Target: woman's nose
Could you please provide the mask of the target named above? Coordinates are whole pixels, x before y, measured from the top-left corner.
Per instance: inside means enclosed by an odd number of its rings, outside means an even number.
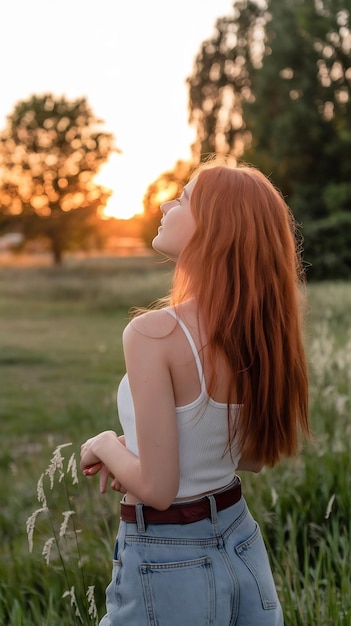
[[[160,206],[161,212],[165,215],[166,215],[168,211],[171,207],[172,205],[172,201],[167,201],[169,202],[162,203]]]

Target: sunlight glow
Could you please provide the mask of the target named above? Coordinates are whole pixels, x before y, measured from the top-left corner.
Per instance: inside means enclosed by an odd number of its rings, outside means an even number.
[[[147,186],[151,181],[145,181],[143,177],[134,177],[134,170],[125,167],[125,156],[118,154],[112,155],[108,163],[104,165],[99,173],[95,178],[95,182],[104,186],[112,190],[112,194],[103,213],[105,217],[115,217],[119,219],[131,219],[134,215],[143,213],[143,207],[142,200],[146,190]]]
[[[168,187],[159,191],[156,196],[157,200],[160,204],[168,201],[173,198],[178,188],[176,183],[171,184],[171,182]]]
[[[17,3],[0,3],[0,19],[3,23],[16,24],[16,37],[20,44],[13,48],[13,29],[5,29],[0,40],[0,55],[7,60],[3,68],[2,82],[6,86],[0,102],[0,129],[16,102],[34,93],[64,94],[69,98],[86,96],[93,110],[105,123],[106,131],[114,133],[117,146],[123,153],[114,155],[95,178],[96,182],[113,191],[104,213],[124,220],[143,213],[143,198],[149,185],[163,173],[172,170],[177,160],[190,158],[190,147],[194,140],[194,129],[188,127],[188,94],[186,78],[192,71],[193,61],[202,42],[211,36],[216,18],[232,12],[233,0],[180,0],[174,6],[159,0],[151,0],[147,3],[132,0],[122,3],[111,0],[106,0],[101,10],[83,0],[61,0],[60,10],[55,17],[55,29],[48,29],[46,24],[47,4],[44,0],[36,0],[34,12],[32,3],[22,3],[19,22]],[[48,124],[40,141],[45,142],[54,129]],[[79,59],[79,69],[74,61],[77,49],[85,50],[85,54]],[[85,46],[88,38],[94,38],[95,46]],[[55,158],[54,154],[48,156],[48,165],[53,165]],[[84,29],[77,28],[84,13]],[[71,173],[76,172],[76,163],[71,163]],[[23,72],[23,57],[29,71]],[[137,48],[131,48],[131,41],[138,42]],[[67,122],[64,116],[60,122],[63,128]],[[67,33],[63,46],[62,32]],[[20,76],[22,80],[14,80],[13,76]],[[172,24],[172,37],[168,24]],[[49,50],[50,54],[43,54],[43,50]]]

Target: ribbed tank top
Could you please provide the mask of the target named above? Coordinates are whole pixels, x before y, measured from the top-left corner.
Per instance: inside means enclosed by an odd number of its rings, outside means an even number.
[[[167,307],[165,311],[175,318],[185,334],[193,353],[199,376],[201,387],[200,395],[192,402],[183,406],[176,407],[179,443],[180,480],[177,498],[184,498],[219,489],[232,481],[240,458],[240,452],[234,440],[230,450],[227,449],[228,435],[228,423],[227,404],[218,402],[208,396],[201,360],[191,333],[184,323],[177,315],[173,308]],[[117,404],[120,422],[125,436],[127,449],[138,456],[138,447],[136,433],[135,412],[127,373],[120,382],[117,394]],[[240,412],[240,404],[230,404],[231,418],[234,422],[238,419]]]

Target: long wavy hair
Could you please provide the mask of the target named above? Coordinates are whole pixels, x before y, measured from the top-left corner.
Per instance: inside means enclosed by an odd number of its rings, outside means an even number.
[[[210,362],[215,363],[215,356],[219,351],[225,355],[231,371],[231,381],[228,390],[228,446],[237,437],[242,450],[250,458],[258,459],[267,465],[275,465],[282,456],[293,456],[297,451],[300,430],[306,437],[310,436],[308,417],[308,381],[306,359],[303,344],[301,306],[301,290],[303,275],[296,224],[289,208],[280,193],[265,175],[252,166],[234,166],[214,159],[200,166],[192,175],[198,177],[191,196],[190,206],[196,221],[195,233],[177,261],[170,301],[175,305],[190,298],[195,298],[205,327]],[[236,390],[238,400],[242,405],[240,425],[235,428],[230,421],[230,404],[231,388]],[[208,386],[209,394],[214,388],[216,373],[213,369]]]

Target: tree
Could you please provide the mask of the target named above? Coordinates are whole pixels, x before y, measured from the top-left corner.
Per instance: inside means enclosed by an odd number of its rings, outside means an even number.
[[[170,170],[163,173],[154,182],[150,184],[143,199],[144,213],[142,232],[142,237],[146,245],[151,246],[152,239],[156,236],[158,227],[162,216],[160,210],[160,205],[181,195],[182,190],[190,175],[193,166],[191,163],[180,160],[175,165],[174,170]]]
[[[297,219],[303,225],[305,260],[313,265],[308,271],[309,277],[319,278],[351,275],[351,65],[350,0],[268,0],[266,4],[240,1],[235,4],[233,17],[219,20],[213,40],[204,43],[195,64],[194,73],[190,80],[190,118],[200,121],[198,151],[218,150],[218,140],[211,130],[215,127],[222,131],[224,147],[246,161],[256,165],[271,177],[286,197]],[[210,91],[215,95],[214,104],[208,103],[205,112],[199,113],[199,107],[203,106],[203,96]],[[223,112],[225,92],[227,105],[225,117]],[[222,118],[217,122],[217,111],[222,111]],[[207,136],[212,139],[206,144],[202,138]]]
[[[193,148],[194,157],[199,161],[214,153],[228,153],[239,155],[251,138],[251,134],[247,131],[242,112],[244,102],[254,99],[252,88],[252,73],[262,64],[262,45],[263,29],[267,19],[267,10],[259,2],[240,0],[234,4],[232,16],[221,18],[217,21],[213,37],[203,43],[194,63],[193,73],[187,80],[189,91],[189,122],[196,127],[197,138]]]
[[[102,121],[95,116],[85,98],[70,101],[63,97],[57,98],[50,94],[39,96],[34,95],[27,100],[18,102],[7,119],[7,126],[0,135],[0,230],[5,231],[16,229],[23,233],[25,239],[44,238],[49,241],[55,264],[61,263],[63,252],[68,249],[88,245],[98,227],[98,212],[104,208],[111,192],[94,182],[94,177],[115,148],[113,135],[101,129]]]

